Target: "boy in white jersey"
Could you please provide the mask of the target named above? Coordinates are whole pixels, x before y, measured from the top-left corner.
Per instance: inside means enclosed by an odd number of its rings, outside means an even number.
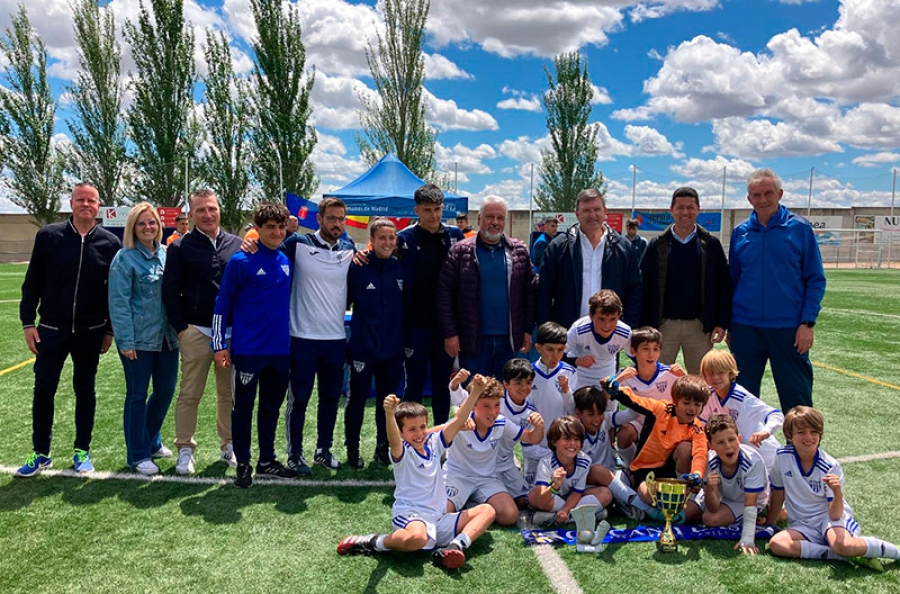
[[[566,328],[554,322],[546,322],[538,328],[535,347],[540,357],[532,365],[534,374],[533,386],[528,401],[541,415],[547,426],[558,417],[573,415],[575,411],[571,388],[576,370],[570,365],[562,361],[565,353],[567,334]],[[530,489],[533,485],[538,462],[551,454],[545,436],[538,445],[523,444],[524,472],[526,486]]]
[[[587,386],[577,389],[574,395],[575,415],[585,428],[585,438],[581,451],[592,460],[587,481],[588,485],[599,486],[595,495],[604,507],[608,506],[614,496],[618,502],[624,514],[633,519],[640,520],[646,515],[653,515],[655,509],[642,501],[638,495],[622,477],[621,473],[614,475],[615,457],[610,438],[611,421],[610,416],[605,414],[608,399],[599,387]]]
[[[701,414],[701,421],[705,423],[714,414],[726,414],[735,420],[739,432],[742,436],[742,443],[749,444],[758,449],[769,471],[774,467],[776,452],[781,445],[773,434],[783,426],[784,416],[781,411],[768,405],[735,382],[738,372],[736,361],[730,352],[719,349],[713,349],[704,356],[700,363],[701,374],[712,390],[711,396]]]
[[[498,467],[498,462],[516,469],[512,461],[512,454],[515,444],[520,440],[535,444],[543,437],[544,425],[542,418],[537,412],[530,411],[523,426],[508,421],[500,412],[504,389],[495,378],[484,378],[484,387],[478,396],[471,417],[474,422],[474,430],[459,433],[456,438],[457,446],[449,451],[445,467],[445,479],[448,512],[462,510],[468,502],[489,504],[495,511],[495,521],[503,526],[515,524],[519,516],[519,510],[514,498],[521,495],[521,483],[517,484],[515,493],[510,493],[497,472],[505,469]]]
[[[843,497],[844,478],[840,463],[819,448],[824,428],[824,416],[812,407],[796,406],[785,417],[783,432],[789,444],[778,450],[774,469],[770,475],[772,490],[769,513],[770,517],[777,517],[785,502],[790,523],[788,529],[775,534],[770,541],[769,547],[773,554],[786,557],[814,559],[847,560],[880,571],[885,570],[878,558],[900,559],[900,553],[896,545],[873,537],[859,536],[860,529],[852,514],[852,509]]]
[[[614,291],[605,289],[593,294],[588,302],[590,315],[576,320],[567,332],[566,357],[574,362],[577,371],[573,390],[588,385],[598,385],[601,379],[616,374],[618,353],[629,349],[631,330],[629,326],[620,320],[623,309],[622,301]]]
[[[646,326],[632,331],[630,345],[636,364],[632,367],[625,367],[616,378],[622,386],[629,387],[635,395],[672,403],[671,392],[672,385],[677,378],[687,375],[678,363],[668,366],[659,363],[663,337],[659,330]],[[636,454],[636,443],[643,426],[644,416],[629,410],[615,412],[612,419],[613,426],[617,427],[616,440],[619,454],[627,469]]]
[[[570,511],[580,505],[593,504],[597,506],[596,516],[599,521],[606,518],[607,513],[597,496],[601,492],[599,487],[588,487],[587,480],[592,460],[581,451],[585,437],[585,428],[579,420],[571,416],[565,416],[554,420],[547,431],[548,444],[553,453],[542,460],[538,466],[534,486],[528,496],[529,503],[534,509],[533,522],[538,525],[570,522]]]
[[[485,386],[485,379],[477,375],[472,383],[472,391],[454,418],[438,431],[429,431],[427,410],[417,402],[401,402],[395,395],[389,395],[384,402],[388,437],[395,481],[393,516],[394,531],[387,535],[370,534],[348,536],[338,545],[337,554],[370,554],[390,551],[411,552],[434,548],[433,559],[435,564],[450,569],[459,568],[465,561],[465,550],[493,523],[495,512],[491,506],[483,504],[458,513],[446,513],[447,502],[441,465],[441,457],[462,428]]]
[[[741,536],[734,549],[749,555],[756,555],[758,550],[755,544],[755,530],[759,519],[766,520],[760,515],[769,498],[768,474],[763,460],[755,448],[742,444],[737,425],[729,415],[717,414],[710,418],[706,427],[706,433],[710,448],[704,489],[688,502],[685,509],[685,514],[689,521],[701,517],[704,524],[711,527],[724,527],[739,523],[742,527]]]

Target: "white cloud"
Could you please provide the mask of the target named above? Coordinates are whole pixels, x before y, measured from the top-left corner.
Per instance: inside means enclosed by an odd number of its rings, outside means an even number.
[[[514,110],[521,110],[540,113],[542,109],[541,103],[538,97],[525,98],[521,97],[514,97],[497,102],[497,109]]]
[[[635,146],[633,154],[637,155],[654,156],[671,156],[677,158],[682,156],[679,151],[681,147],[681,142],[674,145],[662,134],[656,129],[646,126],[639,126],[627,125],[624,130],[625,135]]]
[[[506,139],[500,144],[499,153],[513,160],[523,163],[533,163],[540,164],[542,160],[542,151],[550,147],[549,135],[536,139],[532,139],[526,136],[521,136],[515,139]]]
[[[608,92],[605,88],[596,86],[592,82],[591,86],[593,90],[593,95],[591,101],[592,105],[602,104],[606,105],[608,104],[612,104],[612,99]]]
[[[457,171],[461,174],[477,174],[481,175],[493,173],[491,169],[483,161],[497,159],[498,153],[494,148],[486,144],[481,144],[474,148],[467,147],[459,143],[451,147],[446,147],[439,142],[435,146],[435,155],[437,163],[440,169],[452,172]],[[469,181],[467,176],[465,181]]]
[[[773,122],[762,119],[727,118],[713,121],[713,130],[720,152],[742,158],[766,158],[809,155],[844,151],[838,142],[805,133],[793,124],[782,122]]]
[[[853,163],[862,167],[876,167],[876,166],[888,163],[900,163],[900,153],[881,152],[875,154],[865,155],[857,157],[852,160]]]
[[[697,158],[690,158],[678,164],[671,166],[671,170],[684,178],[689,180],[704,179],[713,179],[720,180],[724,169],[728,180],[740,182],[746,179],[756,167],[749,162],[739,159],[731,159],[718,155],[714,159],[708,160]]]
[[[444,56],[439,54],[429,54],[425,53],[424,70],[426,79],[430,80],[449,79],[473,80],[474,76],[460,68],[459,66]]]
[[[426,107],[426,120],[441,129],[446,130],[460,129],[473,131],[482,130],[497,130],[499,127],[496,120],[488,113],[480,109],[468,110],[459,107],[453,99],[439,99],[426,89],[423,94]]]
[[[683,11],[698,12],[711,10],[719,6],[719,0],[652,0],[652,1],[638,3],[629,13],[633,22],[637,23],[649,19],[656,19],[664,17],[676,11]]]
[[[359,129],[359,113],[362,109],[362,105],[359,100],[361,94],[377,104],[381,102],[376,92],[357,79],[343,76],[330,76],[322,72],[317,72],[315,82],[311,96],[311,102],[313,106],[313,119],[317,127],[332,130]]]

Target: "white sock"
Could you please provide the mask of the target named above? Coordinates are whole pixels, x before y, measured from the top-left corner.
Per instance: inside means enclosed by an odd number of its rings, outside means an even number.
[[[472,543],[471,539],[466,533],[461,533],[449,544],[453,545],[454,544],[458,546],[460,550],[464,551],[470,547]]]
[[[376,540],[375,545],[375,550],[379,552],[385,552],[389,550],[385,545],[385,540],[387,535],[379,535]]]
[[[614,497],[619,501],[628,505],[631,505],[649,514],[653,508],[642,501],[636,492],[622,480],[621,474],[617,473],[612,481],[608,486]]]
[[[889,542],[874,537],[864,536],[861,538],[866,542],[867,550],[863,556],[869,558],[886,558],[900,560],[900,549],[895,545]]]
[[[637,448],[636,444],[632,444],[632,445],[626,448],[619,448],[618,453],[624,464],[625,468],[629,468],[636,454],[636,450]]]
[[[815,544],[805,540],[800,541],[801,547],[801,558],[809,559],[832,560],[844,560],[844,558],[836,554],[830,547],[823,545]]]

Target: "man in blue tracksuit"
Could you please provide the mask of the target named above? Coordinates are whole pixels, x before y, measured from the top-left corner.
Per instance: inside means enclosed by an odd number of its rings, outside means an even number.
[[[382,404],[386,396],[396,392],[402,374],[404,358],[403,341],[403,300],[404,282],[402,265],[394,254],[397,241],[396,225],[387,218],[377,218],[370,225],[371,252],[366,265],[350,267],[348,278],[348,301],[353,310],[351,322],[348,352],[350,364],[350,391],[345,410],[345,441],[348,465],[352,468],[363,468],[365,464],[359,453],[360,434],[366,404],[374,376],[376,385],[375,413],[377,434],[374,460],[386,465],[391,463],[388,456],[389,447]]]
[[[436,185],[428,184],[417,189],[414,195],[418,220],[416,225],[403,229],[398,235],[398,254],[403,264],[407,288],[404,292],[405,363],[406,377],[404,400],[422,402],[427,371],[430,367],[433,421],[435,425],[444,423],[449,419],[450,404],[449,383],[454,361],[445,351],[444,340],[437,319],[436,292],[443,263],[451,246],[465,238],[458,227],[446,226],[442,223],[443,193]]]
[[[736,227],[731,236],[729,262],[734,288],[732,322],[730,328],[730,346],[740,368],[739,383],[752,393],[759,395],[761,380],[767,360],[771,362],[772,372],[784,413],[798,405],[812,406],[813,371],[808,352],[813,344],[815,326],[826,284],[821,256],[812,227],[806,219],[792,213],[780,203],[783,193],[781,179],[770,168],[752,172],[748,180],[748,200],[754,208],[750,218]]]
[[[289,212],[283,204],[263,203],[255,208],[254,221],[259,233],[258,251],[252,254],[239,251],[228,261],[214,308],[211,345],[216,363],[221,369],[232,368],[233,382],[232,438],[237,465],[236,487],[246,488],[252,486],[251,455],[251,438],[252,418],[257,385],[259,389],[259,411],[257,417],[259,457],[255,473],[274,478],[295,478],[298,472],[283,465],[276,459],[274,444],[279,414],[289,384],[290,362],[290,338],[288,321],[291,289],[291,267],[287,256],[278,249],[286,234]],[[224,333],[229,326],[233,329],[231,340]]]

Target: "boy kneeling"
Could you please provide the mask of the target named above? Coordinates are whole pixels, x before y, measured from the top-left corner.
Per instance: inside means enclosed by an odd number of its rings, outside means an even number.
[[[465,550],[494,522],[495,510],[485,503],[457,513],[448,513],[443,471],[440,463],[442,455],[462,428],[485,386],[485,378],[479,375],[473,380],[470,393],[453,419],[440,430],[429,432],[427,411],[420,403],[402,402],[392,394],[384,400],[388,439],[396,486],[392,521],[395,531],[386,535],[373,534],[348,536],[338,545],[337,554],[370,554],[390,551],[411,552],[434,549],[433,560],[435,564],[448,569],[459,568],[465,561]]]

